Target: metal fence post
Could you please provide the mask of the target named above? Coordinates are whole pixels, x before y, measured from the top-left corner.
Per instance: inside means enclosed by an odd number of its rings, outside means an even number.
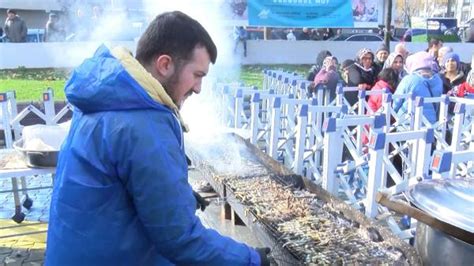
[[[370,160],[369,161],[369,171],[367,189],[367,202],[366,215],[371,218],[374,218],[378,213],[378,206],[375,199],[376,194],[381,187],[386,185],[382,183],[382,178],[380,178],[379,174],[382,170],[384,151],[386,137],[386,133],[377,133],[373,132],[370,137],[369,144],[368,143]]]
[[[243,93],[242,89],[237,89],[235,96],[234,113],[234,120],[235,124],[234,127],[238,129],[241,128],[242,128],[242,117],[241,117],[243,110]]]
[[[295,153],[295,158],[294,165],[295,163],[294,172],[297,174],[303,175],[304,156],[306,140],[306,136],[308,120],[308,105],[302,104],[300,108],[297,120],[296,144]]]
[[[46,125],[52,125],[56,123],[54,123],[55,111],[53,90],[50,88],[48,88],[46,92],[43,93],[43,102],[45,110],[45,118]]]
[[[323,168],[323,174],[322,187],[332,194],[337,196],[338,192],[338,186],[337,175],[334,173],[337,169],[337,165],[341,162],[342,156],[342,141],[340,134],[340,130],[337,129],[336,124],[336,118],[326,118],[323,124],[323,131],[325,132],[324,139],[324,145]]]
[[[250,109],[251,109],[250,121],[250,125],[251,135],[250,142],[258,146],[258,133],[260,128],[259,117],[260,113],[259,115],[260,94],[255,92],[252,96]]]

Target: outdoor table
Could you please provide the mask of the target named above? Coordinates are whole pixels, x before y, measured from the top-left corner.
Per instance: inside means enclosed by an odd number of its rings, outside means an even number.
[[[28,209],[30,209],[33,203],[32,199],[28,196],[27,191],[32,190],[50,188],[50,186],[44,187],[27,188],[25,177],[28,176],[36,176],[40,175],[51,174],[54,176],[56,169],[55,167],[45,168],[32,168],[27,166],[20,153],[19,153],[13,149],[2,149],[0,152],[0,180],[3,179],[11,178],[12,184],[12,190],[2,190],[0,193],[4,193],[13,192],[15,207],[15,212],[11,219],[20,224],[25,219],[25,215],[22,211],[22,206]],[[20,190],[18,186],[18,177],[21,177],[21,190],[25,197],[22,204],[19,195]]]

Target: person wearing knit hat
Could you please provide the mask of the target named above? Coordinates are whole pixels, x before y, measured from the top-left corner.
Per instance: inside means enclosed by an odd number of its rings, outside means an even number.
[[[461,64],[459,56],[455,53],[451,52],[444,55],[442,65],[445,70],[441,73],[441,77],[443,81],[443,93],[447,93],[465,81],[465,76],[461,69]]]
[[[453,52],[453,51],[452,47],[448,46],[442,46],[438,51],[437,63],[438,61],[440,64],[441,69],[444,70],[443,64],[444,60],[444,56],[448,53]]]
[[[383,66],[389,54],[389,50],[385,44],[383,43],[382,43],[375,53],[374,68],[375,75],[379,75],[378,74],[383,68]]]
[[[411,94],[416,97],[417,96],[424,98],[440,97],[443,91],[443,83],[438,73],[434,72],[432,68],[433,56],[424,51],[408,56],[406,63],[409,74],[402,79],[393,95],[398,95]],[[423,114],[428,121],[433,124],[437,121],[438,106],[432,103],[425,103],[423,107]],[[397,98],[393,103],[394,110],[400,115],[405,116],[408,110],[408,102],[403,98]]]
[[[376,52],[376,60],[378,60],[382,62],[384,62],[387,58],[389,54],[389,50],[385,44],[383,43],[382,43]]]
[[[449,52],[449,53],[444,54],[442,63],[446,68],[446,64],[450,61],[454,61],[456,64],[456,69],[459,69],[460,65],[460,60],[459,55],[453,52]]]

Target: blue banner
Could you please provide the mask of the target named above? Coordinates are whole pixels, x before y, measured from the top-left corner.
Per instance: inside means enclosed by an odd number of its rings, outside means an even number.
[[[248,11],[249,25],[260,26],[295,27],[354,27],[351,1],[345,0],[248,0]]]

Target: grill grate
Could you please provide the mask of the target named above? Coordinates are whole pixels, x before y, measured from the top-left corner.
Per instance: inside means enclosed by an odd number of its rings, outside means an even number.
[[[279,243],[301,261],[305,263],[361,263],[365,264],[382,263],[406,263],[407,259],[404,253],[389,243],[385,242],[377,229],[372,227],[364,228],[357,222],[346,218],[331,205],[320,200],[312,193],[280,183],[278,178],[269,174],[268,176],[255,176],[251,177],[227,176],[224,181],[226,186],[230,189],[237,200],[248,208],[260,222],[264,223]]]
[[[394,236],[385,228],[371,222],[363,215],[313,184],[309,184],[301,176],[292,174],[266,155],[235,135],[231,140],[227,139],[223,142],[207,143],[206,148],[213,151],[211,157],[201,156],[200,148],[192,150],[193,159],[211,183],[218,187],[224,187],[222,195],[241,217],[251,214],[252,218],[242,219],[259,236],[270,241],[264,242],[273,245],[272,257],[280,264],[292,266],[297,258],[299,264],[399,264],[419,264],[420,259],[413,248]],[[239,149],[229,148],[228,143],[241,141]]]

